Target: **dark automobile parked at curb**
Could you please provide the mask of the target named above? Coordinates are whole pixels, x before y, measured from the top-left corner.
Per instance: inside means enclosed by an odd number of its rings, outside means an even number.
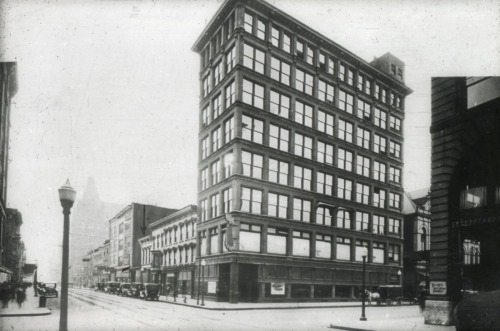
[[[104,282],[98,282],[95,287],[95,291],[99,291],[104,292],[105,284]]]
[[[129,292],[128,296],[137,298],[140,297],[140,292],[144,289],[144,285],[141,283],[131,283],[131,285],[128,291]]]
[[[117,294],[119,289],[120,283],[116,282],[109,282],[105,284],[105,288],[104,292],[110,294]]]
[[[39,294],[46,297],[58,297],[57,284],[55,283],[39,283]]]
[[[146,283],[144,286],[143,290],[140,291],[140,298],[146,300],[150,299],[158,301],[159,300],[160,290],[160,284]]]
[[[454,309],[454,323],[457,330],[496,330],[500,329],[500,290],[494,290],[485,292],[465,291],[461,300]]]
[[[129,296],[129,292],[131,285],[130,283],[122,283],[121,282],[120,287],[117,293],[117,294],[121,296]]]

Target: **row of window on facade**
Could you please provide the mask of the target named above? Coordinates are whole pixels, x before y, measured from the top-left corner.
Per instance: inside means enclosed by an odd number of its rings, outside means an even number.
[[[184,264],[194,263],[196,256],[196,251],[193,244],[193,246],[179,246],[174,249],[170,249],[165,251],[161,253],[156,253],[159,259],[158,266],[170,266]],[[151,247],[141,248],[141,264],[144,265],[152,264],[154,257],[151,251]]]
[[[387,234],[400,235],[401,224],[401,220],[394,217],[387,217],[373,213],[349,210],[340,208],[334,210],[327,207],[318,207],[313,211],[313,202],[310,200],[293,197],[284,194],[268,192],[266,196],[262,190],[242,186],[241,190],[240,211],[261,215],[264,215],[297,221],[360,231],[370,232],[382,235]],[[232,188],[228,187],[220,193],[215,193],[208,198],[200,200],[200,221],[203,222],[209,219],[214,218],[226,213],[233,211]]]
[[[165,228],[161,234],[153,234],[152,243],[152,250],[160,249],[168,245],[170,245],[186,240],[191,239],[195,239],[195,223],[191,222],[187,222],[184,224],[181,223],[176,226]]]
[[[380,101],[402,109],[402,98],[379,83],[373,83],[373,79],[367,75],[354,69],[346,63],[339,61],[332,55],[317,49],[311,44],[294,36],[278,26],[272,26],[270,35],[266,34],[266,23],[255,15],[250,13],[245,13],[244,30],[248,33],[264,41],[268,41],[277,50],[283,51],[282,56],[286,54],[292,54],[304,64],[308,64],[312,67],[306,70],[316,71],[316,67],[328,77],[337,78],[341,81],[351,86],[356,86],[358,90],[372,96],[373,91],[375,85],[375,97]],[[202,68],[206,67],[212,58],[216,58],[219,51],[223,49],[222,44],[229,40],[235,26],[233,14],[231,15],[202,53]],[[209,93],[211,83],[215,86],[221,81],[225,70],[226,75],[234,67],[236,59],[234,47],[225,54],[225,69],[222,60],[213,65],[213,80],[208,77],[204,86],[203,98]],[[246,43],[243,50],[244,58],[244,65],[264,75],[266,64],[266,57],[265,52],[254,46]],[[277,57],[271,56],[271,63],[270,74],[272,78],[276,79],[286,85],[290,85],[290,79],[291,65]],[[402,68],[397,68],[393,65],[391,69],[394,75],[403,78]],[[296,76],[301,76],[302,82],[313,79],[306,77],[312,75],[303,71]],[[309,92],[309,88],[304,88],[304,92],[313,95]],[[268,46],[263,44],[262,48]]]
[[[377,263],[399,262],[401,248],[399,244],[376,242],[339,236],[334,236],[326,234],[315,234],[313,239],[311,232],[297,231],[290,229],[270,227],[264,228],[260,225],[241,223],[239,231],[239,250],[243,251],[267,254],[289,255],[302,257],[332,259],[354,261],[361,261],[365,246],[369,249],[368,262]],[[222,238],[218,234],[218,228],[200,231],[201,256],[227,252],[225,245],[225,229],[222,230]],[[292,240],[287,239],[290,235]]]
[[[125,220],[127,221],[112,224],[110,228],[111,228],[111,237],[113,237],[128,233],[130,229],[130,220]]]
[[[467,209],[485,207],[488,205],[488,186],[482,186],[471,188],[467,187],[461,191],[460,200],[460,208]],[[500,186],[496,186],[492,188],[491,193],[490,201],[496,206],[500,204]]]

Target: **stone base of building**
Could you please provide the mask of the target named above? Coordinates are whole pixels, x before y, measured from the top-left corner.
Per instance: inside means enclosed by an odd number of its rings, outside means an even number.
[[[454,306],[452,301],[430,300],[426,300],[425,305],[425,309],[424,314],[425,324],[440,325],[447,325],[445,326],[453,325],[453,306]]]

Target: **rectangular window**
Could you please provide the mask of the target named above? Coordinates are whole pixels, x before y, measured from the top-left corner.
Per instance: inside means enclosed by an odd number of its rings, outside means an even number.
[[[266,40],[266,24],[263,20],[259,19],[257,19],[257,37],[263,40]]]
[[[222,112],[222,97],[220,94],[215,97],[215,98],[212,99],[212,118],[215,120]]]
[[[387,114],[386,112],[379,109],[380,108],[375,108],[374,113],[375,111],[375,125],[383,129],[386,129],[387,125]]]
[[[377,207],[381,208],[385,208],[386,192],[383,190],[378,188],[374,188],[373,203],[374,206]]]
[[[391,115],[390,118],[390,129],[394,130],[395,131],[400,132],[401,130],[401,120],[398,118]]]
[[[353,95],[350,94],[341,90],[339,92],[339,108],[345,111],[350,114],[353,114],[354,103],[354,99]]]
[[[220,127],[211,132],[213,133],[211,134],[212,138],[212,153],[216,152],[222,145],[221,142],[221,129]]]
[[[245,79],[243,79],[243,102],[253,106],[262,110],[264,106],[264,87],[260,85]]]
[[[482,207],[486,206],[487,188],[486,186],[480,186],[482,187],[467,188],[461,191],[460,198],[460,207],[464,209]]]
[[[293,198],[293,220],[295,220],[304,222],[308,223],[310,222],[311,210],[311,201],[297,198]]]
[[[338,168],[348,171],[352,171],[353,163],[353,153],[349,151],[347,151],[339,147],[338,152]]]
[[[347,261],[351,260],[351,248],[350,250],[351,242],[351,238],[337,237],[336,250],[336,258],[340,260],[347,260]]]
[[[226,109],[230,107],[235,101],[235,82],[233,81],[225,87],[225,105]]]
[[[242,194],[241,195],[241,212],[247,212],[257,214],[262,214],[262,191],[260,190],[243,187],[241,189]]]
[[[232,116],[231,118],[225,121],[224,124],[224,143],[229,143],[234,137],[234,119]]]
[[[288,179],[289,167],[288,163],[277,160],[270,158],[269,159],[269,181],[276,183],[278,183],[284,185],[288,185]]]
[[[396,157],[396,158],[400,158],[401,156],[401,146],[400,144],[393,141],[390,141],[390,155]]]
[[[270,112],[285,118],[289,118],[290,104],[290,98],[271,89],[270,94]]]
[[[218,193],[211,196],[211,217],[214,218],[219,216],[219,201],[220,197]]]
[[[291,39],[290,35],[285,32],[283,32],[283,50],[288,53],[292,52],[291,51]]]
[[[242,116],[242,138],[256,143],[263,144],[263,132],[264,128],[263,121],[259,120],[243,115]]]
[[[295,104],[295,120],[296,122],[312,128],[313,124],[313,107],[307,104],[301,102],[297,100]]]
[[[288,196],[273,193],[269,193],[268,196],[268,215],[271,216],[283,218],[287,219],[288,200]]]
[[[317,172],[317,179],[316,192],[319,193],[331,196],[333,196],[333,176],[322,172]]]
[[[339,209],[338,211],[337,209],[336,226],[336,227],[340,228],[351,229],[351,215],[350,211],[343,209]]]
[[[364,120],[370,121],[371,119],[371,108],[370,104],[359,99],[358,98],[357,107],[357,117],[358,117]]]
[[[317,207],[316,210],[316,224],[330,226],[333,224],[333,220],[332,209],[327,207]]]
[[[340,64],[339,67],[339,71],[338,76],[339,74],[339,78],[341,81],[345,81],[346,75],[346,68],[344,64]]]
[[[299,69],[296,69],[296,78],[295,87],[296,89],[305,93],[312,96],[313,92],[314,80],[313,76]]]
[[[233,210],[232,195],[232,188],[229,188],[223,191],[223,211],[224,213],[228,213],[232,211]]]
[[[231,153],[227,153],[229,154],[224,155],[224,178],[229,178],[233,173],[233,154]]]
[[[306,48],[307,52],[306,57],[306,62],[311,65],[314,65],[314,51],[311,47],[307,46]]]
[[[310,191],[312,190],[312,183],[311,185],[312,177],[312,170],[307,168],[295,165],[294,168],[294,187]]]
[[[343,120],[339,119],[338,128],[338,138],[346,141],[352,143],[353,141],[353,124],[350,123]]]
[[[332,145],[318,141],[317,150],[317,161],[326,164],[333,165],[334,155],[334,151],[333,145]]]
[[[250,153],[251,152],[242,151],[242,163],[243,175],[246,176],[255,178],[262,179],[263,167],[263,158],[261,155]]]
[[[200,221],[203,222],[207,220],[207,210],[208,208],[207,199],[205,199],[200,201]],[[170,241],[171,243],[171,240]]]
[[[369,205],[370,195],[370,187],[367,185],[359,183],[357,183],[356,186],[356,202]]]
[[[253,225],[244,223],[241,222],[239,232],[239,249],[243,251],[260,252],[261,242],[261,226],[257,225]]]
[[[386,174],[386,165],[377,161],[374,161],[374,179],[383,182],[385,182]]]
[[[207,137],[203,139],[201,145],[201,158],[202,160],[206,158],[209,154],[209,137]]]
[[[354,74],[353,70],[349,69],[347,71],[347,83],[352,86],[354,85]]]
[[[209,104],[202,109],[202,127],[206,127],[210,123],[210,119]]]
[[[292,248],[292,255],[296,256],[300,256],[309,257],[310,255],[310,233],[306,232],[297,231],[293,231]]]
[[[383,154],[385,155],[386,153],[387,138],[381,136],[377,134],[374,134],[374,151],[377,153]]]
[[[289,151],[289,134],[290,136],[289,130],[271,124],[270,126],[269,141],[269,146],[273,148],[278,149],[282,151],[287,152]]]
[[[304,44],[301,41],[297,40],[296,43],[296,55],[299,59],[304,60],[305,60]]]
[[[203,168],[201,172],[201,190],[204,190],[208,188],[208,168]]]
[[[331,136],[334,136],[334,129],[335,125],[334,120],[334,116],[324,112],[318,109],[317,128],[318,130],[327,134]]]
[[[364,76],[362,74],[358,74],[357,86],[358,90],[363,91],[364,87]]]
[[[280,40],[280,29],[279,31],[276,27],[272,27],[271,32],[271,41],[272,45],[279,48],[281,43]]]
[[[356,230],[361,231],[368,232],[369,230],[369,214],[364,212],[359,212],[357,211],[355,216],[356,218]]]
[[[378,243],[374,242],[372,246],[372,258],[373,258],[372,262],[374,263],[383,264],[385,259],[385,247],[383,243]]]
[[[361,155],[358,154],[357,157],[357,174],[362,175],[366,177],[370,177],[370,159]]]
[[[400,234],[401,220],[392,218],[389,218],[388,221],[388,232],[391,233],[396,234]]]
[[[288,230],[283,229],[279,229],[271,227],[268,227],[267,234],[267,253],[285,255],[287,252],[287,244]]]
[[[332,104],[334,103],[334,86],[321,80],[319,80],[318,87],[318,99],[325,102]]]
[[[236,58],[235,47],[233,46],[226,54],[226,74],[228,73],[235,67],[236,63]]]
[[[389,195],[389,207],[400,209],[401,200],[401,196],[398,194],[390,192]]]
[[[210,73],[209,73],[203,78],[202,87],[202,97],[206,97],[210,92],[211,88],[210,81]]]
[[[353,184],[351,180],[344,179],[342,178],[338,178],[337,183],[337,197],[343,199],[352,200],[352,190],[353,188],[352,184]]]
[[[328,235],[316,234],[316,248],[315,257],[318,258],[324,258],[329,259],[331,258],[331,254],[332,236]]]
[[[377,215],[373,215],[373,222],[372,231],[374,234],[378,234],[382,235],[385,234],[385,217]]]
[[[253,32],[253,15],[249,14],[250,13],[245,13],[244,20],[244,30],[249,33],[252,34]]]
[[[217,86],[222,79],[223,74],[222,70],[222,66],[223,64],[221,60],[219,63],[217,63],[214,69],[214,86]]]
[[[370,131],[366,130],[362,128],[358,127],[357,132],[357,136],[356,143],[357,145],[366,149],[370,149]]]
[[[388,247],[388,260],[392,262],[399,262],[400,258],[400,247],[399,245],[389,244]]]
[[[369,242],[368,241],[360,240],[356,240],[355,255],[355,261],[363,261],[363,255],[366,254],[366,250],[367,250],[369,246]],[[366,260],[368,263],[369,257],[365,255],[366,256]]]
[[[211,164],[211,176],[212,174],[211,180],[211,184],[213,185],[217,184],[220,180],[220,170],[219,172],[220,166],[220,161],[217,161]]]
[[[308,159],[312,159],[312,138],[302,135],[298,133],[295,133],[295,146],[294,151],[295,155],[301,156]]]
[[[271,78],[272,78],[288,86],[290,85],[290,66],[289,64],[278,59],[272,56],[271,61]]]
[[[327,72],[326,59],[325,53],[319,52],[318,61],[319,64],[318,65],[321,70],[325,72]]]

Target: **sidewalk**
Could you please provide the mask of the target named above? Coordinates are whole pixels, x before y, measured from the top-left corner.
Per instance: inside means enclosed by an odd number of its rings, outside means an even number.
[[[35,316],[48,315],[52,312],[47,308],[39,308],[39,297],[34,297],[34,291],[32,287],[26,289],[26,299],[21,308],[19,308],[17,303],[15,300],[10,302],[8,307],[4,309],[0,309],[0,317],[10,317]]]
[[[176,298],[175,303],[173,296],[166,296],[162,295],[159,300],[167,303],[188,306],[196,308],[212,310],[254,310],[285,309],[323,308],[330,308],[361,307],[361,301],[329,302],[284,302],[252,303],[240,302],[236,304],[225,302],[220,302],[210,301],[199,299],[199,305],[197,298],[192,299],[190,296],[185,297],[181,295]],[[203,301],[204,305],[201,305]]]

